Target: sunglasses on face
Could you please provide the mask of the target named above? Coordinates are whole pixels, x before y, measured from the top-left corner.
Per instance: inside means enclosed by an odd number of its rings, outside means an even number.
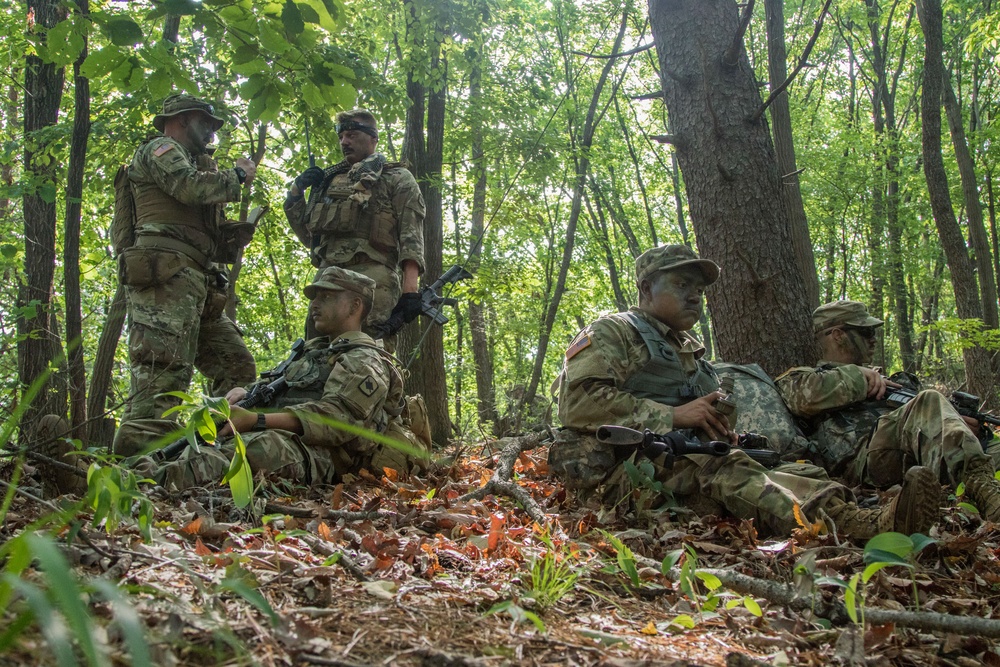
[[[844,327],[843,330],[856,333],[863,338],[867,340],[872,340],[876,338],[877,334],[877,327]]]

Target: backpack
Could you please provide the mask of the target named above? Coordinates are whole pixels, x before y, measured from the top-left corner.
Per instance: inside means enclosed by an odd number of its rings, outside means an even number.
[[[125,250],[134,246],[136,238],[136,216],[134,199],[128,176],[129,172],[129,165],[121,165],[116,173],[114,178],[115,200],[113,217],[109,230],[109,234],[115,257],[120,256]]]
[[[723,362],[711,364],[721,378],[731,378],[734,384],[732,396],[737,406],[736,423],[730,425],[738,432],[749,432],[761,434],[768,438],[769,448],[783,455],[804,450],[809,444],[795,418],[787,408],[774,382],[758,364],[741,365]]]
[[[406,443],[430,455],[432,446],[429,422],[424,401],[421,395],[405,396],[405,405],[401,414],[390,419],[384,434],[389,437]],[[408,455],[397,449],[381,445],[377,449],[372,459],[371,466],[375,471],[380,471],[384,468],[391,468],[400,472],[411,471],[424,471],[427,467],[427,461]]]

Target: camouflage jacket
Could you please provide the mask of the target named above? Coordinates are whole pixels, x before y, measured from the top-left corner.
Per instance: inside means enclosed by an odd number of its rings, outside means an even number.
[[[354,187],[349,172],[335,175],[318,196],[311,195],[308,204],[304,197],[289,197],[284,204],[285,214],[293,230],[301,242],[311,249],[313,263],[319,268],[348,265],[360,254],[395,270],[406,260],[415,261],[422,273],[424,265],[424,240],[423,225],[425,206],[421,192],[412,174],[400,165],[391,163],[386,165],[369,193]]]
[[[860,448],[867,443],[879,417],[891,411],[885,403],[867,400],[867,382],[859,366],[851,364],[843,364],[824,360],[816,367],[798,367],[790,369],[776,379],[776,383],[786,404],[792,413],[802,420],[807,436],[817,443],[817,452],[822,459],[821,464],[833,474],[840,474],[854,458]]]
[[[702,395],[719,386],[710,365],[701,359],[705,348],[692,336],[684,332],[676,332],[638,308],[634,307],[627,313],[619,313],[603,316],[580,332],[567,350],[562,371],[558,379],[558,415],[563,426],[582,432],[593,433],[603,424],[613,424],[639,429],[646,428],[661,433],[673,430],[673,407],[652,398],[641,398],[625,389],[631,379],[644,370],[651,363],[651,355],[646,343],[628,318],[630,314],[647,322],[672,347],[680,362],[678,376],[671,378],[679,385],[686,385],[696,378]]]
[[[403,381],[389,354],[385,352],[367,335],[359,331],[345,333],[332,343],[326,336],[308,341],[304,357],[289,365],[286,376],[290,390],[275,403],[300,418],[304,431],[302,440],[307,446],[336,447],[357,440],[356,436],[332,425],[320,422],[315,417],[328,418],[381,433],[385,431],[390,420],[400,413],[403,396]]]
[[[129,170],[129,176],[136,208],[137,236],[153,238],[151,245],[156,245],[156,239],[167,239],[175,241],[168,249],[186,251],[179,244],[190,246],[194,250],[187,253],[200,264],[205,265],[215,255],[221,224],[224,220],[221,203],[240,201],[241,187],[234,169],[218,170],[210,155],[194,156],[176,140],[165,136],[159,136],[138,147]]]

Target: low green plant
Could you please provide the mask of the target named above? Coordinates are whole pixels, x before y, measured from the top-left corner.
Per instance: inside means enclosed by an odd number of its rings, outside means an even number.
[[[671,571],[680,563],[679,575],[677,579],[682,592],[694,604],[699,622],[718,617],[716,610],[724,600],[726,610],[742,605],[756,617],[762,616],[762,611],[758,603],[750,596],[742,595],[724,590],[722,581],[715,574],[698,568],[698,556],[691,545],[685,544],[683,548],[668,553],[661,564],[661,571],[666,577],[671,578]],[[695,628],[696,620],[688,614],[680,614],[672,620],[670,624],[687,629]],[[703,596],[699,588],[703,586],[706,591]]]
[[[540,555],[533,557],[529,564],[530,583],[524,590],[525,596],[534,599],[539,609],[543,612],[557,602],[572,590],[579,576],[578,572],[569,561],[566,548],[557,549],[548,535],[543,534],[541,538],[546,546],[545,551]]]

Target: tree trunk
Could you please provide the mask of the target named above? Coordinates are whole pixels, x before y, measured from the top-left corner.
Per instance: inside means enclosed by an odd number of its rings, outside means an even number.
[[[80,68],[88,53],[87,34],[83,33],[84,46],[74,65],[74,120],[66,184],[66,209],[64,225],[64,246],[63,261],[66,319],[66,333],[69,368],[69,388],[72,437],[81,439],[84,435],[82,426],[87,422],[86,377],[83,350],[79,255],[82,200],[84,173],[90,129],[90,97],[89,80],[80,74]],[[86,19],[89,15],[89,0],[77,0],[77,12]]]
[[[614,55],[618,53],[627,27],[628,10],[623,12],[620,27],[611,51],[611,57],[607,59],[594,90],[581,134],[573,147],[577,153],[573,186],[573,194],[562,258],[555,286],[546,308],[540,331],[538,347],[528,388],[519,404],[519,409],[533,404],[541,378],[544,361],[562,294],[565,290],[569,268],[572,262],[572,254],[577,226],[582,208],[582,200],[590,165],[589,154],[596,126],[599,120],[598,108],[602,92],[615,61]]]
[[[24,265],[24,284],[19,288],[17,321],[18,341],[18,374],[23,387],[29,386],[41,377],[61,354],[61,343],[51,324],[54,314],[50,308],[56,259],[55,249],[56,235],[57,162],[50,154],[55,137],[45,138],[41,131],[56,124],[60,105],[64,80],[64,69],[45,62],[32,52],[26,59],[24,90],[24,181],[30,184],[23,196],[25,256]],[[26,411],[21,423],[21,432],[26,442],[31,440],[34,424],[39,416],[48,413],[65,415],[65,396],[55,378],[50,377]],[[35,24],[44,29],[51,28],[65,17],[63,6],[54,0],[28,0],[28,11],[34,15]]]
[[[763,116],[753,120],[763,104],[742,41],[744,27],[735,0],[649,0],[650,20],[659,58],[661,82],[675,140],[678,160],[685,182],[691,216],[702,256],[718,262],[723,268],[721,279],[709,289],[709,303],[716,334],[717,355],[731,362],[760,362],[770,374],[781,373],[790,366],[812,363],[816,359],[804,277],[793,248],[791,227],[771,138]]]
[[[984,322],[988,328],[994,329],[998,328],[997,288],[993,272],[993,263],[989,237],[986,230],[978,188],[974,163],[967,141],[960,107],[947,72],[942,83],[943,103],[947,118],[960,177],[965,207],[968,217],[969,238],[973,249],[982,301]]]
[[[979,297],[972,265],[952,205],[944,162],[941,152],[941,96],[944,77],[942,25],[942,9],[940,0],[917,0],[918,17],[924,33],[925,43],[923,87],[921,98],[922,138],[922,154],[924,170],[934,218],[949,267],[958,315],[964,319],[982,319],[982,303]],[[991,366],[989,356],[983,348],[977,346],[964,349],[965,368],[968,390],[989,401],[993,395]]]
[[[772,129],[779,172],[782,178],[782,191],[788,211],[794,249],[805,284],[806,296],[810,310],[819,306],[819,286],[810,234],[801,193],[795,154],[787,92],[782,91],[772,102],[769,108],[772,121]],[[772,90],[783,83],[787,77],[783,6],[783,0],[765,0],[765,8],[770,86]]]

